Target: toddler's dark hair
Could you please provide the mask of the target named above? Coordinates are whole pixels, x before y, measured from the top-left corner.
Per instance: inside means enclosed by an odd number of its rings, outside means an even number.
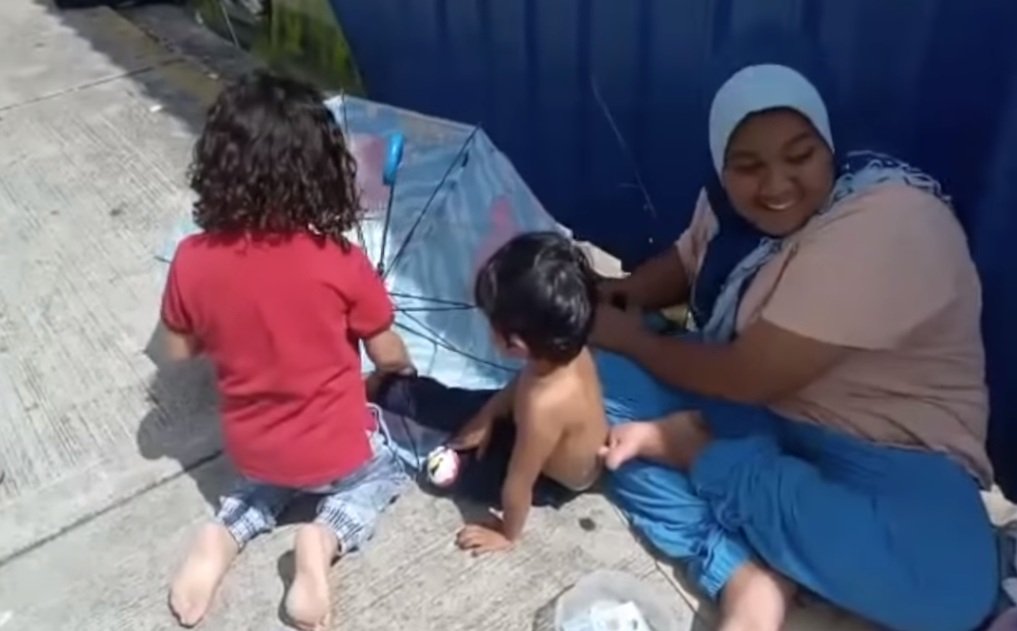
[[[327,236],[345,248],[348,244],[342,234],[356,224],[361,212],[355,181],[356,164],[346,145],[342,131],[317,90],[298,81],[255,71],[224,90],[210,110],[203,133],[196,145],[189,173],[191,186],[198,196],[194,211],[195,222],[204,230],[212,232],[250,231],[279,234],[290,234],[306,231]]]
[[[553,232],[535,232],[518,236],[501,247],[479,270],[474,287],[475,301],[488,318],[493,329],[504,337],[516,336],[525,343],[534,358],[561,364],[569,362],[579,354],[587,343],[593,324],[597,301],[595,278],[589,263],[584,254],[565,237]]]

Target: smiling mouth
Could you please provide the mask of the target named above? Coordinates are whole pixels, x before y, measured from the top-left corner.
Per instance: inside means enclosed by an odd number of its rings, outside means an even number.
[[[776,211],[783,211],[791,208],[797,204],[797,200],[793,200],[777,204],[771,203],[760,203],[763,207],[769,210]]]

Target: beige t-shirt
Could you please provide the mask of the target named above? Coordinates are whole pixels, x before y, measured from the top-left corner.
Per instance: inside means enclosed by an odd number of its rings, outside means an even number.
[[[739,332],[760,318],[799,335],[856,350],[795,395],[772,406],[774,410],[788,417],[834,427],[877,442],[906,447],[922,447],[950,454],[988,486],[993,473],[985,451],[988,405],[980,324],[981,286],[962,229],[950,209],[933,196],[903,184],[885,184],[845,199],[786,241],[778,254],[754,277],[739,306],[737,325]],[[705,195],[701,195],[689,229],[679,238],[676,248],[693,283],[710,240],[717,231],[717,221]]]

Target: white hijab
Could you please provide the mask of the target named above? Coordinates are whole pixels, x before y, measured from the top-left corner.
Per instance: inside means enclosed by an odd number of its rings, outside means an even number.
[[[834,147],[827,108],[817,89],[802,75],[789,67],[771,64],[763,64],[744,67],[731,76],[716,93],[709,113],[709,141],[712,160],[718,176],[722,176],[727,148],[731,136],[746,117],[759,112],[780,108],[792,109],[807,118],[833,152]],[[933,178],[908,164],[887,155],[866,151],[846,152],[829,200],[818,212],[824,213],[842,199],[885,182],[900,182],[932,194],[949,206],[950,201]],[[709,341],[723,342],[731,340],[735,334],[738,306],[743,290],[762,266],[771,260],[781,247],[781,239],[762,236],[758,245],[741,260],[729,274],[722,287],[706,323],[702,325],[702,336]]]
[[[832,151],[834,147],[827,108],[817,89],[803,75],[786,66],[771,64],[747,66],[734,74],[718,90],[712,102],[709,115],[709,140],[711,156],[717,173],[721,174],[730,137],[745,118],[759,112],[780,108],[792,109],[807,118]]]

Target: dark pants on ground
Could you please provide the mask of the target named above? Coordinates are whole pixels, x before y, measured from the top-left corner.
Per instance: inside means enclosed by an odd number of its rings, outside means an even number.
[[[483,406],[496,392],[469,390],[448,387],[430,378],[394,376],[384,380],[372,401],[388,414],[408,418],[425,427],[447,433],[450,437],[455,435]],[[456,496],[500,509],[501,490],[507,474],[509,463],[516,439],[515,423],[509,418],[495,423],[487,451],[481,460],[471,453],[462,454],[464,467],[454,485],[445,491]],[[577,495],[554,481],[541,476],[534,488],[533,501],[534,506],[560,506]],[[387,423],[394,425],[400,421],[390,418]]]

